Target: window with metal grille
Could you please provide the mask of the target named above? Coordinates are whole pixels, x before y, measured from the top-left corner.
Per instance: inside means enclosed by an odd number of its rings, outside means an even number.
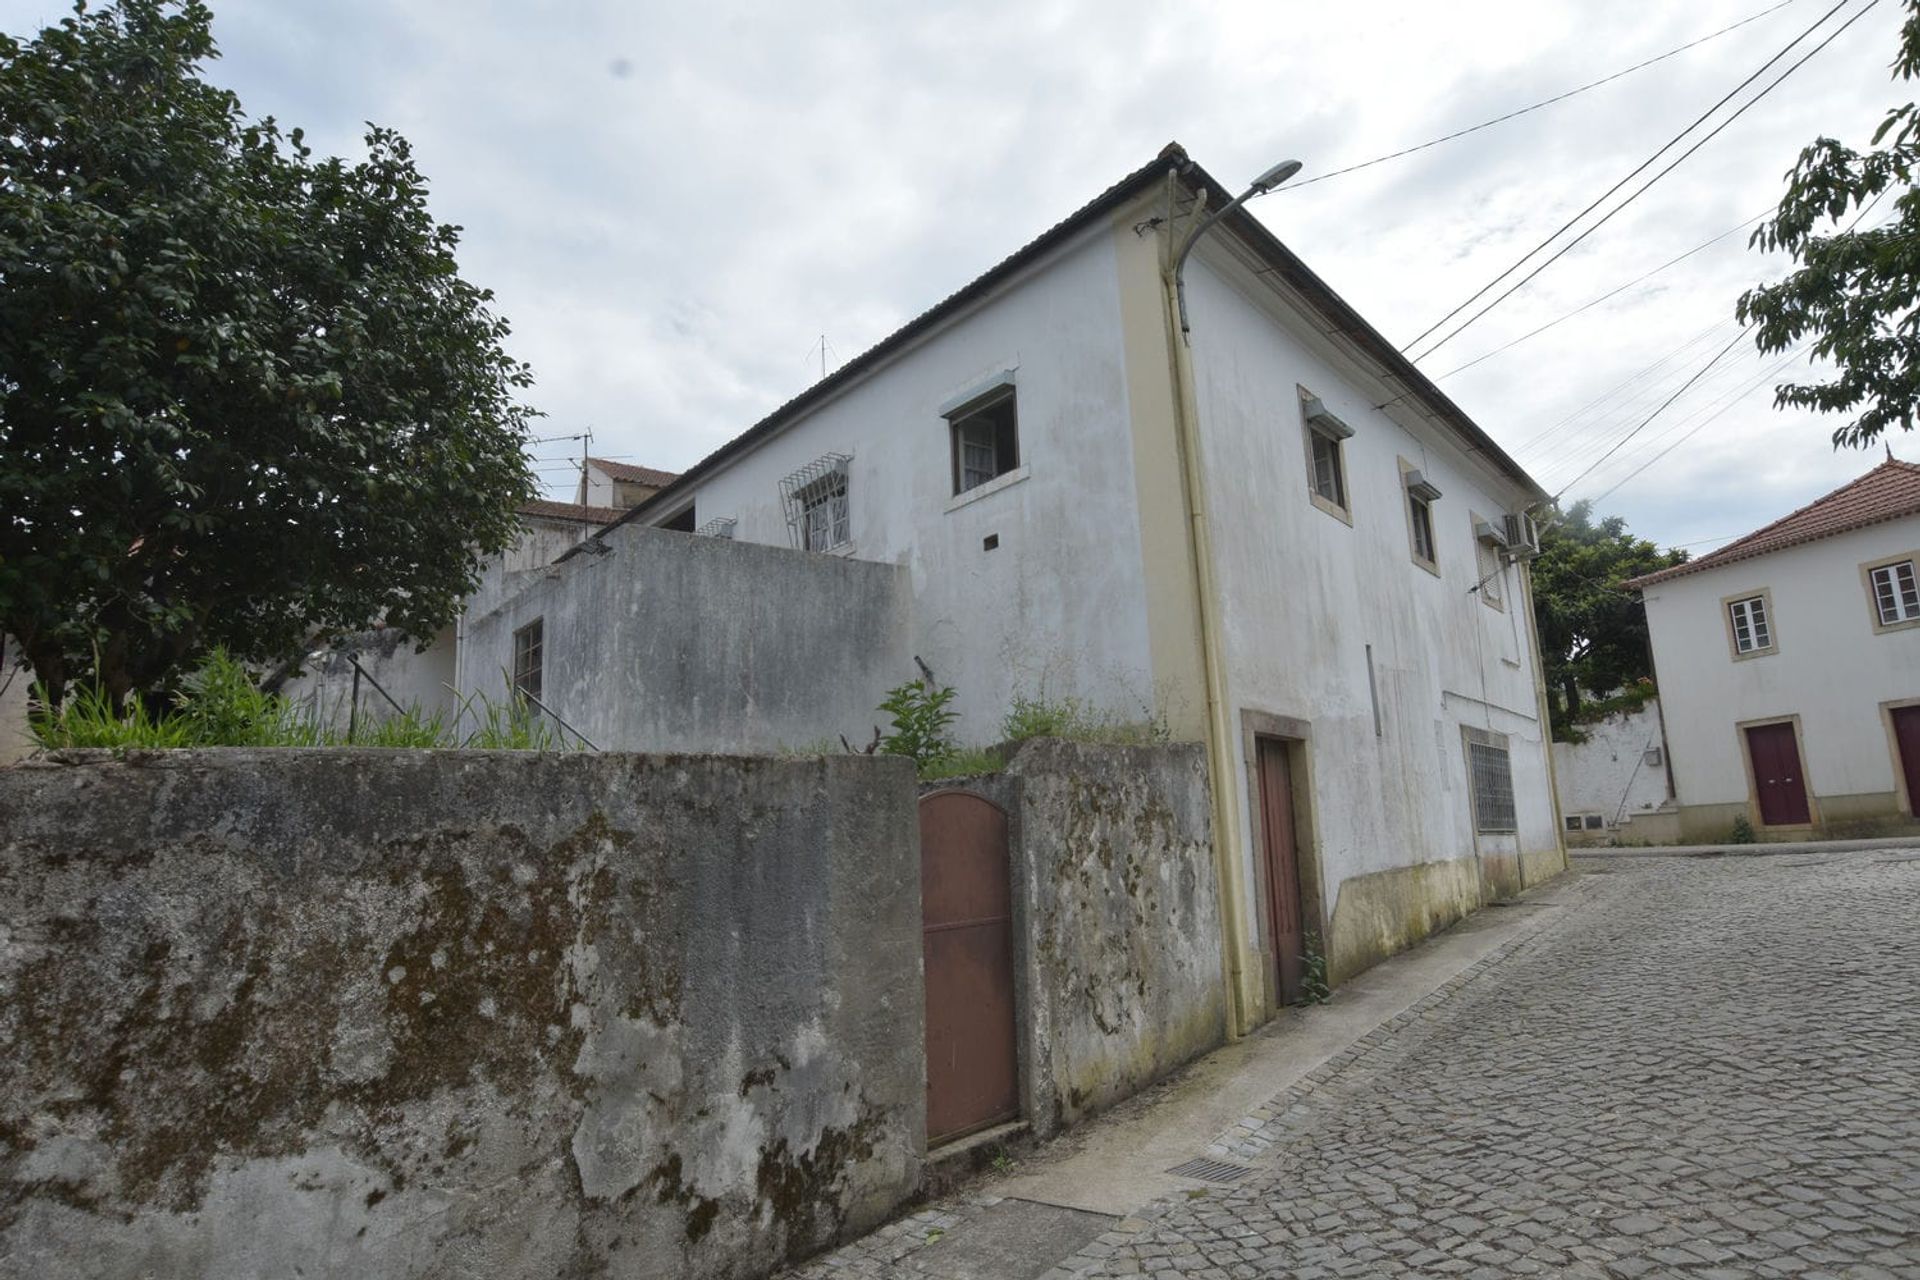
[[[1916,576],[1916,565],[1912,559],[1871,569],[1870,577],[1875,605],[1881,627],[1920,620],[1920,580]]]
[[[543,656],[543,618],[539,618],[515,631],[513,635],[513,688],[518,693],[524,693],[536,700],[542,698]]]
[[[1770,622],[1767,613],[1764,597],[1756,596],[1730,602],[1727,607],[1736,655],[1754,653],[1771,648]]]
[[[851,542],[848,467],[850,460],[846,455],[828,454],[782,480],[780,486],[793,546],[804,550],[831,551]]]
[[[1465,729],[1473,814],[1476,831],[1482,833],[1511,833],[1518,828],[1507,737],[1501,734],[1469,727]]]
[[[986,483],[1019,467],[1019,451],[1016,400],[1013,387],[1005,387],[949,415],[953,474],[953,491],[956,496]]]

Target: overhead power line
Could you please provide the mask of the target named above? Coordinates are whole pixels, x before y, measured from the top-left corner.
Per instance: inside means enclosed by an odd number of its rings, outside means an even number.
[[[1465,371],[1613,298],[1767,216],[1771,209],[1760,213],[1591,300],[1477,357],[1436,376],[1442,379]]]
[[[1521,257],[1400,349],[1407,351],[1421,343],[1516,272],[1680,143],[1847,5],[1849,0],[1841,0],[1635,168]],[[1878,0],[1870,0],[1816,46],[1635,191],[1515,283],[1414,358],[1425,359],[1454,338],[1604,225],[1769,93],[1875,6]]]
[[[1603,463],[1653,421],[1729,353],[1749,332],[1752,325],[1742,327],[1733,339],[1638,424],[1597,459],[1559,489],[1553,496],[1555,502],[1582,479]]]
[[[1690,439],[1727,411],[1747,393],[1774,377],[1797,359],[1812,345],[1810,341],[1791,351],[1787,357],[1770,368],[1739,396],[1732,398],[1666,447],[1635,468],[1593,500],[1596,505],[1633,479],[1667,456],[1675,449]]]
[[[1782,1],[1739,21],[1602,78],[1483,122],[1410,147],[1287,185],[1279,190],[1284,193],[1293,191],[1425,150],[1545,108],[1620,79],[1637,71],[1664,61],[1761,19],[1791,4],[1794,0]]]

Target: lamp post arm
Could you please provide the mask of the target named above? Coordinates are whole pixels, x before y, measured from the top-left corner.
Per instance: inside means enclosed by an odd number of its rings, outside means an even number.
[[[1183,336],[1190,332],[1183,274],[1185,262],[1199,241],[1219,220],[1238,208],[1255,195],[1263,193],[1264,189],[1256,184],[1226,205],[1206,216],[1188,237],[1175,261],[1173,270],[1180,326]]]

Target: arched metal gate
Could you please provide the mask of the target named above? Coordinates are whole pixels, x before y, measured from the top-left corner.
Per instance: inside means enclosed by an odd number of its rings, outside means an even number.
[[[1012,957],[1012,902],[1006,813],[991,801],[971,792],[941,790],[919,800],[923,905],[923,938],[926,1002],[927,1120],[929,1144],[959,1137],[1016,1117],[1019,1111],[1015,1039],[1015,1014]]]

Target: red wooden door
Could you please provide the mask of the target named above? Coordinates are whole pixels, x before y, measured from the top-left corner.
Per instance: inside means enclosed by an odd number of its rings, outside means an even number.
[[[1789,722],[1750,727],[1746,730],[1761,818],[1763,825],[1803,825],[1810,822],[1808,799],[1793,727]]]
[[[1266,872],[1268,919],[1276,969],[1276,990],[1280,1003],[1292,1004],[1303,996],[1305,938],[1295,835],[1290,768],[1285,744],[1275,739],[1257,738],[1256,747],[1263,852]]]
[[[926,999],[927,1125],[929,1143],[958,1137],[1015,1117],[1018,1112],[1014,991],[1011,946],[1011,895],[1006,814],[990,801],[968,792],[950,791],[931,794],[919,802],[923,900],[923,946]]]
[[[1904,774],[1910,813],[1920,817],[1920,705],[1893,709],[1892,716],[1900,765]]]

